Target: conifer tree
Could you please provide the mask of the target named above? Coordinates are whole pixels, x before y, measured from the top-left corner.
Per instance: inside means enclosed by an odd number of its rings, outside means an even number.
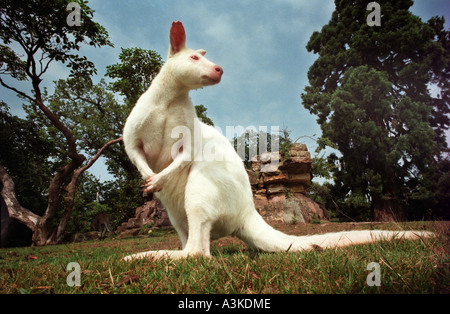
[[[443,29],[444,18],[435,17],[426,23],[409,11],[414,1],[407,0],[393,1],[377,1],[380,5],[380,26],[370,26],[367,18],[372,12],[366,8],[369,1],[355,0],[335,0],[336,8],[329,23],[319,32],[313,33],[307,45],[307,50],[320,55],[308,71],[309,84],[302,95],[303,105],[313,114],[317,115],[322,131],[322,142],[331,141],[342,154],[334,174],[336,178],[335,187],[347,203],[372,210],[373,218],[380,221],[403,220],[411,213],[410,206],[414,199],[428,200],[433,197],[433,188],[428,179],[436,168],[436,163],[446,148],[444,131],[449,127],[448,77],[448,68],[450,57],[448,49],[449,32]],[[440,95],[433,97],[430,92],[430,83],[440,87]]]

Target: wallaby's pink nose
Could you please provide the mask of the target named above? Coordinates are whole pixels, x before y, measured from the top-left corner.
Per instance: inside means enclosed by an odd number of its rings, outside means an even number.
[[[223,69],[219,66],[215,65],[211,68],[211,71],[207,78],[209,80],[209,84],[216,84],[220,82],[223,73]]]
[[[223,73],[223,69],[219,66],[215,66],[215,71],[219,73],[220,73],[221,76]]]

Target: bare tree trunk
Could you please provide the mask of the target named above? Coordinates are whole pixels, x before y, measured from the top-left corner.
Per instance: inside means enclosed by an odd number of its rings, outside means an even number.
[[[14,181],[12,179],[7,173],[3,166],[0,165],[0,181],[2,185],[1,196],[4,200],[7,207],[10,218],[16,219],[24,224],[34,232],[36,229],[41,217],[22,207],[16,198]]]
[[[54,231],[53,220],[57,212],[58,206],[60,202],[60,197],[62,193],[62,186],[65,179],[68,176],[79,166],[78,162],[71,161],[69,164],[59,169],[57,173],[50,182],[48,193],[48,203],[47,208],[38,225],[37,228],[33,234],[33,243],[38,246],[41,246],[49,244],[54,244],[55,242],[52,238]]]

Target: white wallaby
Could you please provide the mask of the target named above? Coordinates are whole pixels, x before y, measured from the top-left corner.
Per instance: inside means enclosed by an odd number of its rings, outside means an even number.
[[[271,252],[308,250],[318,246],[325,248],[341,247],[353,244],[367,243],[395,237],[412,239],[433,236],[432,232],[408,231],[354,231],[297,237],[288,235],[274,229],[265,222],[255,209],[250,183],[242,161],[228,140],[216,129],[199,121],[188,94],[190,90],[219,83],[223,72],[222,68],[206,59],[204,50],[192,50],[185,47],[186,37],[185,30],[181,22],[173,22],[170,32],[170,45],[168,59],[148,89],[139,99],[127,120],[124,128],[123,137],[127,154],[146,181],[146,190],[155,192],[166,208],[171,222],[179,235],[182,245],[182,250],[149,251],[127,256],[125,260],[136,258],[181,258],[193,255],[210,256],[210,240],[230,235],[237,236],[251,247]],[[224,158],[198,158],[206,148],[210,149],[213,143],[214,156],[221,156]],[[192,149],[197,143],[194,139],[201,131],[201,149]],[[177,139],[181,130],[188,130],[192,136],[184,136],[181,140]]]

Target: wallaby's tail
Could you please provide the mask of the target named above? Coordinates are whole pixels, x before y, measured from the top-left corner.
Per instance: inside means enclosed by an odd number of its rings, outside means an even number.
[[[250,246],[269,252],[292,251],[300,251],[313,249],[318,246],[322,248],[331,248],[342,247],[357,244],[370,243],[382,240],[401,239],[416,239],[436,236],[433,232],[421,231],[395,231],[373,230],[349,231],[306,236],[290,236],[274,229],[264,221],[262,217],[255,211],[245,222],[242,228],[238,231],[237,235]]]

